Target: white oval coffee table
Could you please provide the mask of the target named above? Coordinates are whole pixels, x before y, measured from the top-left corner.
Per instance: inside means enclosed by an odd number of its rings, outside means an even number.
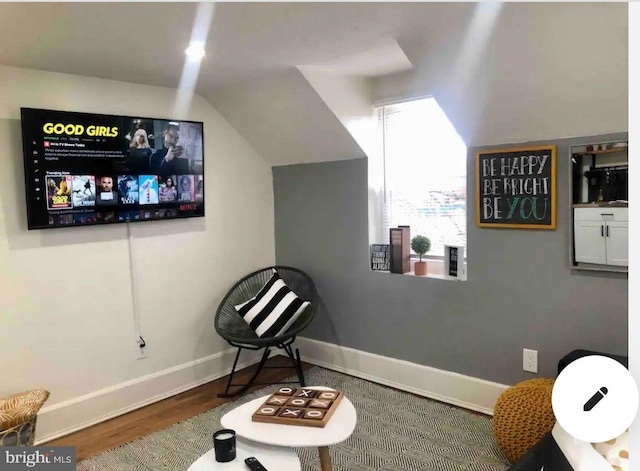
[[[318,447],[322,471],[330,471],[332,467],[328,447],[346,440],[354,431],[357,420],[356,410],[350,400],[344,396],[330,420],[323,428],[253,422],[251,416],[264,402],[270,395],[266,395],[233,409],[221,418],[222,427],[235,430],[237,435],[259,443],[283,447]],[[333,390],[326,387],[307,387],[304,389]]]
[[[189,467],[187,471],[212,471],[216,470],[225,471],[248,471],[248,467],[244,462],[245,459],[252,456],[258,459],[268,471],[301,471],[301,466],[300,461],[295,451],[291,449],[263,444],[254,442],[241,438],[236,438],[236,459],[230,462],[222,463],[216,461],[214,448],[204,454]]]

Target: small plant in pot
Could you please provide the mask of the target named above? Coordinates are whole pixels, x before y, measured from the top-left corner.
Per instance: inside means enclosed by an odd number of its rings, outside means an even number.
[[[430,250],[431,246],[431,242],[429,238],[425,236],[421,235],[417,235],[411,239],[411,247],[415,253],[417,253],[420,257],[420,261],[415,263],[414,270],[416,275],[423,276],[427,274],[427,262],[422,260],[422,256],[426,254]]]

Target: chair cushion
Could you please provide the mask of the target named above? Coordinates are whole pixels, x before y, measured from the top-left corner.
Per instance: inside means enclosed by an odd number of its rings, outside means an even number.
[[[593,448],[610,464],[615,471],[629,471],[629,430],[626,430],[622,435],[618,437],[603,443],[592,443]]]
[[[49,391],[42,389],[38,389],[21,392],[0,400],[0,431],[6,430],[21,424],[32,421],[36,417],[38,412],[50,395]]]
[[[238,305],[234,306],[236,310],[260,338],[266,338],[277,337],[285,333],[311,303],[299,298],[285,283],[274,268],[273,275],[254,297]]]

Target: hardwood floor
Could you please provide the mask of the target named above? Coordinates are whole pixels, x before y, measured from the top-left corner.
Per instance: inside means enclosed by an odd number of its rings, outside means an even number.
[[[232,400],[217,397],[218,393],[224,392],[228,376],[219,379],[185,392],[80,431],[41,445],[60,446],[76,446],[77,462],[98,454],[205,412]],[[257,381],[262,382],[277,382],[295,374],[295,369],[263,369]],[[257,365],[238,371],[234,379],[234,383],[245,383],[253,373]],[[276,356],[267,361],[267,366],[291,366],[290,360],[284,356]],[[247,391],[252,392],[265,386],[257,385]],[[308,370],[312,365],[303,362],[303,369]]]

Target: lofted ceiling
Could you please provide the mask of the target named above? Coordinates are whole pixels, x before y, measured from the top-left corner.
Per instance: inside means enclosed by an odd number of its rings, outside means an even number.
[[[206,46],[207,56],[202,65],[197,91],[202,94],[228,83],[295,66],[326,63],[348,55],[361,53],[377,47],[386,40],[425,31],[437,38],[443,24],[456,19],[462,19],[473,11],[473,5],[460,3],[441,4],[355,3],[212,3],[212,11],[195,3],[0,3],[0,16],[2,23],[0,30],[0,63],[22,67],[92,76],[177,88],[185,59],[184,51],[190,40],[194,27],[203,21],[198,16],[203,13],[210,16]]]
[[[206,37],[206,55],[199,70],[195,91],[209,101],[272,165],[352,158],[364,155],[359,145],[344,127],[336,113],[296,69],[308,66],[337,75],[368,77],[374,102],[432,93],[439,100],[467,143],[496,143],[538,137],[532,129],[545,136],[566,135],[577,131],[621,131],[626,124],[628,49],[627,5],[623,3],[433,3],[310,3],[89,3],[0,3],[0,64],[176,88],[180,85],[185,63],[184,50],[192,37]],[[605,112],[601,125],[587,113],[578,113],[589,101]]]
[[[357,158],[366,156],[354,139],[296,68],[290,68],[258,78],[224,86],[215,93],[205,95],[219,112],[273,165],[285,165],[293,163],[316,162]]]

